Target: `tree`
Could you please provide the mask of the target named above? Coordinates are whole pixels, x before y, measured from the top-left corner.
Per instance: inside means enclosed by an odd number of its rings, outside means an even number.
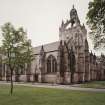
[[[3,62],[5,62],[5,64],[9,67],[10,73],[11,88],[10,92],[12,96],[13,90],[13,81],[12,77],[14,72],[16,71],[14,70],[20,70],[18,69],[22,68],[25,63],[29,63],[31,62],[33,58],[32,57],[32,49],[31,44],[27,38],[26,33],[22,27],[21,27],[17,29],[15,29],[13,25],[11,23],[7,23],[3,25],[1,29],[2,29],[2,34],[3,38],[2,43],[2,50],[4,57]]]
[[[99,49],[101,46],[101,48],[105,47],[105,0],[94,0],[90,2],[89,3],[89,7],[88,8],[89,10],[87,14],[87,23],[91,31],[90,33],[90,37],[93,41],[94,47],[95,49]]]

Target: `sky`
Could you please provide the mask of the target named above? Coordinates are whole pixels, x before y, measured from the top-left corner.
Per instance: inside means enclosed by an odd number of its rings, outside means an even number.
[[[69,14],[72,7],[73,3],[76,9],[77,9],[78,15],[80,19],[82,25],[84,23],[86,26],[86,14],[88,10],[88,4],[90,0],[0,0],[0,28],[4,23],[9,22],[11,22],[15,27],[19,27],[23,26],[23,27],[27,32],[28,38],[32,40],[32,45],[34,46],[38,46],[44,44],[45,44],[60,40],[59,39],[59,26],[61,25],[62,19],[65,21],[70,18]],[[89,39],[90,49],[92,49],[92,45],[90,40]],[[1,35],[1,30],[0,33],[0,39],[2,38]]]

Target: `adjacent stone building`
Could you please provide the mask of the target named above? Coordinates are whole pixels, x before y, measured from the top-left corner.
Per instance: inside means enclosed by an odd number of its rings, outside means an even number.
[[[84,25],[81,25],[81,23],[78,16],[77,11],[73,6],[72,10],[70,12],[70,17],[66,22],[62,21],[61,25],[59,28],[59,41],[41,46],[33,48],[33,53],[35,57],[34,61],[32,61],[30,69],[26,64],[24,67],[25,68],[17,72],[14,72],[14,76],[13,77],[14,81],[22,81],[26,82],[27,81],[36,82],[53,83],[64,84],[77,83],[95,80],[104,80],[105,78],[105,68],[102,63],[98,61],[96,55],[91,52],[90,54],[89,49],[89,47],[87,39],[87,31]],[[5,64],[1,63],[0,68],[0,79],[9,81],[10,79],[10,73],[7,66]]]

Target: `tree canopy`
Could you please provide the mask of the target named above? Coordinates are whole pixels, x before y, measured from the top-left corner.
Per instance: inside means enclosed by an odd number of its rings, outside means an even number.
[[[31,42],[29,39],[28,41],[27,34],[22,27],[16,28],[18,29],[14,28],[14,27],[11,23],[7,23],[3,25],[2,28],[2,34],[3,38],[2,43],[2,49],[1,47],[3,54],[2,52],[3,56],[3,62],[8,66],[11,73],[10,72],[11,76],[11,85],[12,83],[11,88],[12,86],[11,91],[11,95],[12,93],[13,83],[12,79],[13,73],[15,70],[20,70],[18,69],[23,68],[25,63],[30,64],[33,59],[32,49]]]
[[[96,49],[97,49],[105,47],[105,0],[94,0],[90,2],[89,3],[89,7],[88,8],[89,10],[87,14],[87,23],[91,31],[90,34],[90,38],[92,38],[95,50]]]

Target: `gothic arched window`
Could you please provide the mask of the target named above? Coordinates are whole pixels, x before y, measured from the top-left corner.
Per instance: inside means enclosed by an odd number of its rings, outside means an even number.
[[[47,73],[52,73],[57,72],[57,62],[54,56],[50,55],[47,59]]]

